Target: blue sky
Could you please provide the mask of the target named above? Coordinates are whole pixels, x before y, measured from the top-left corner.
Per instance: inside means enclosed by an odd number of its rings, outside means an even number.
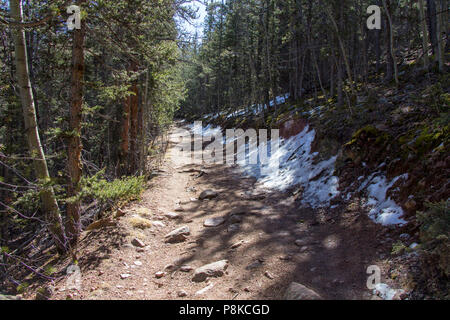
[[[193,2],[190,6],[198,10],[197,13],[198,18],[190,23],[184,21],[183,20],[181,24],[182,28],[189,32],[190,34],[195,35],[196,30],[198,34],[199,39],[200,37],[200,40],[203,32],[203,23],[207,14],[206,11],[206,6],[198,1],[193,1]]]

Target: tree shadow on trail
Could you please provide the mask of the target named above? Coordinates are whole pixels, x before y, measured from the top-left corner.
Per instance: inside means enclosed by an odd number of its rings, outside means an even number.
[[[195,236],[196,252],[190,254],[177,261],[180,266],[198,259],[205,264],[224,259],[230,260],[230,272],[240,273],[240,277],[231,285],[238,293],[250,286],[250,299],[282,299],[287,288],[291,282],[298,282],[314,290],[326,299],[364,299],[370,296],[366,284],[367,278],[366,269],[379,258],[379,253],[390,250],[381,244],[378,235],[382,234],[381,227],[373,223],[358,206],[348,207],[342,202],[337,208],[316,209],[304,208],[289,194],[272,191],[264,193],[265,199],[257,201],[248,200],[245,193],[254,189],[255,179],[238,177],[229,167],[217,166],[208,170],[208,174],[200,178],[202,184],[213,190],[219,190],[219,197],[209,201],[197,202],[184,212],[189,219],[215,217],[219,211],[225,219],[225,223],[215,228],[204,228]],[[232,217],[232,212],[241,212],[242,223],[236,224]],[[235,249],[230,248],[240,240],[250,240]]]

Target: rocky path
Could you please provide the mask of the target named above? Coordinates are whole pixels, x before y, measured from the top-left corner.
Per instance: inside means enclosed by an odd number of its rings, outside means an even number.
[[[150,183],[140,202],[131,204],[120,213],[115,226],[89,231],[83,237],[79,251],[82,285],[80,291],[65,289],[66,278],[55,284],[54,298],[67,299],[284,299],[288,286],[293,282],[304,285],[315,292],[309,292],[298,286],[293,291],[313,298],[316,294],[326,299],[369,299],[373,296],[366,286],[367,266],[380,263],[380,257],[389,248],[378,241],[376,235],[383,231],[361,213],[357,202],[347,207],[342,204],[333,209],[316,210],[300,208],[295,195],[259,191],[254,189],[255,179],[240,177],[235,169],[225,166],[185,165],[185,159],[171,152],[177,140],[172,136],[169,152],[159,173]]]

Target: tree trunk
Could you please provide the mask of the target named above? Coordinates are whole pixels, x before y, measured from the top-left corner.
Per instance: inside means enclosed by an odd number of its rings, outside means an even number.
[[[349,82],[350,88],[352,95],[356,94],[351,71],[350,65],[346,52],[337,23],[333,15],[330,11],[328,7],[326,7],[326,10],[335,30],[338,41],[342,56],[345,66]]]
[[[129,139],[130,119],[131,97],[132,96],[128,96],[124,98],[123,108],[121,118],[122,116],[121,127],[121,139],[119,155],[119,175],[125,175],[127,172],[126,167],[126,162],[128,159],[129,148],[129,144],[130,138]]]
[[[445,46],[444,42],[443,31],[442,27],[444,26],[443,15],[444,17],[444,5],[442,0],[438,0],[437,2],[436,9],[437,13],[436,20],[436,28],[437,50],[437,56],[438,62],[439,72],[443,73],[444,71],[444,62],[445,58],[444,47]]]
[[[134,79],[132,83],[131,90],[132,94],[130,97],[130,141],[129,164],[129,174],[133,174],[137,169],[137,159],[138,159],[137,155],[138,151],[137,147],[138,139],[138,122],[139,100],[139,92],[138,88],[137,79]],[[131,68],[133,72],[137,72],[137,64],[133,61]]]
[[[437,36],[436,29],[436,5],[435,0],[427,0],[427,10],[428,24],[430,39],[431,44],[433,53],[435,55],[437,55],[438,48],[437,47],[437,39],[436,34]]]
[[[383,0],[383,5],[385,9],[388,21],[389,29],[389,49],[392,60],[393,67],[394,73],[394,77],[396,85],[398,86],[399,82],[398,75],[398,71],[394,47],[394,33],[392,20],[391,15],[389,9],[390,5],[390,1],[388,0]]]
[[[44,152],[41,143],[38,130],[35,105],[29,75],[24,28],[18,26],[13,29],[13,34],[15,49],[15,58],[17,77],[24,117],[25,127],[27,139],[37,178],[42,182],[47,184],[51,181]],[[66,241],[64,229],[61,216],[55,195],[52,187],[44,186],[40,193],[42,204],[42,210],[45,214],[45,219],[49,230],[59,251],[66,251]],[[11,17],[18,22],[22,22],[22,5],[20,0],[10,0]]]
[[[422,31],[422,36],[423,54],[424,68],[427,69],[429,68],[428,44],[428,36],[426,24],[426,19],[424,5],[424,0],[419,0],[419,7],[421,23]]]
[[[81,153],[82,149],[81,134],[82,114],[83,94],[83,80],[85,67],[84,54],[85,22],[81,20],[81,29],[74,29],[73,34],[72,63],[71,94],[71,102],[69,116],[69,128],[71,133],[68,145],[68,169],[70,180],[68,186],[68,197],[77,197],[80,190],[80,182],[82,174],[82,170]],[[71,245],[75,245],[78,240],[81,231],[80,216],[80,202],[78,200],[67,203],[67,214],[66,233]],[[78,0],[77,5],[81,6],[86,0]]]

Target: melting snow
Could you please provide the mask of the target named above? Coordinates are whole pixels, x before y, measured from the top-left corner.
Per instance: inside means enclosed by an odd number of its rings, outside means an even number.
[[[308,126],[300,133],[288,139],[281,141],[280,147],[272,154],[269,148],[269,159],[268,164],[248,165],[242,165],[242,171],[246,174],[256,177],[260,186],[264,188],[284,191],[293,186],[302,185],[304,190],[302,203],[315,208],[329,205],[329,201],[338,194],[338,178],[332,175],[336,158],[336,156],[313,165],[313,160],[317,153],[311,153],[311,145],[315,137],[315,130],[310,130]],[[260,145],[259,148],[265,148],[265,145]]]
[[[246,175],[256,177],[260,187],[274,190],[285,191],[291,187],[300,185],[304,188],[302,204],[316,208],[330,205],[330,200],[340,194],[338,190],[339,182],[338,177],[333,176],[337,156],[317,163],[313,162],[318,153],[311,153],[311,146],[315,138],[315,130],[310,130],[307,125],[302,132],[295,136],[285,139],[280,139],[280,146],[274,150],[270,150],[272,145],[263,143],[250,152],[248,142],[242,150],[238,150],[238,156],[245,152],[247,160],[252,158],[257,160],[257,164],[239,163],[241,172]],[[364,206],[369,209],[369,217],[375,222],[384,225],[403,225],[407,222],[401,218],[403,214],[402,208],[396,204],[394,200],[387,196],[387,191],[400,179],[408,179],[408,174],[401,175],[388,182],[387,178],[379,171],[371,174],[359,187],[358,192],[367,191],[367,200]],[[202,135],[207,139],[212,136],[222,136],[222,128],[209,125],[203,128],[192,124],[190,128],[195,134]],[[267,148],[268,161],[262,162],[260,158],[263,148]],[[227,141],[224,134],[222,143],[233,143],[237,138]],[[349,200],[352,194],[348,193],[344,196],[344,200]],[[365,178],[361,176],[356,180],[360,181]]]
[[[398,176],[388,183],[387,178],[383,175],[376,175],[377,173],[370,176],[362,185],[359,189],[366,188],[368,195],[366,206],[370,208],[369,217],[374,221],[383,225],[402,225],[406,224],[406,221],[400,218],[403,214],[402,208],[395,203],[390,197],[387,197],[387,191],[400,179],[407,179],[408,175],[406,174]]]
[[[375,285],[375,288],[373,292],[375,294],[378,292],[381,298],[385,300],[393,300],[394,296],[398,293],[404,291],[390,288],[387,284],[383,283],[380,283]]]

